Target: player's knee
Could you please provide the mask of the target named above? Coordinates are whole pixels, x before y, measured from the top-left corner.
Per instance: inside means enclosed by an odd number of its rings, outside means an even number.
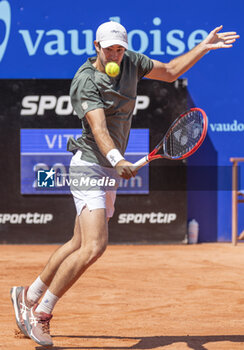
[[[74,251],[80,248],[81,246],[81,241],[80,237],[77,237],[73,236],[69,243],[70,243],[70,245],[73,251]]]
[[[91,255],[92,259],[96,259],[100,257],[105,251],[107,246],[107,240],[98,240],[100,241],[96,241],[92,242],[92,244]]]
[[[107,245],[107,240],[105,239],[101,240],[94,240],[88,243],[85,248],[88,257],[89,263],[91,263],[95,261],[103,254],[106,249]]]

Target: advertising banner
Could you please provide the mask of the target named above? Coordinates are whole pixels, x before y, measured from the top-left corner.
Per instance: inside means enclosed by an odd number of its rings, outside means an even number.
[[[1,109],[0,115],[1,119],[1,160],[4,171],[0,174],[2,185],[0,191],[0,242],[15,243],[52,243],[63,242],[71,238],[75,214],[75,208],[70,190],[69,164],[72,156],[66,149],[67,140],[72,136],[76,138],[82,134],[81,122],[72,108],[68,94],[70,83],[70,79],[56,80],[0,80],[0,88],[6,96],[0,101]],[[187,218],[186,197],[186,164],[182,161],[171,162],[164,160],[142,168],[136,177],[128,181],[121,179],[118,190],[115,215],[110,221],[110,243],[127,242],[141,243],[148,242],[181,242],[185,239]],[[137,100],[135,106],[132,127],[126,153],[126,159],[134,162],[148,153],[178,114],[186,109],[187,93],[186,80],[179,80],[175,85],[144,80],[139,83]]]

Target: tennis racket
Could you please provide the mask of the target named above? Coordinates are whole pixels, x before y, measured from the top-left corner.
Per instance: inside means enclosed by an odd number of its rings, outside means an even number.
[[[172,124],[162,139],[153,150],[146,156],[137,161],[134,165],[136,171],[142,167],[153,160],[163,158],[174,160],[178,160],[186,158],[193,154],[201,145],[206,137],[208,124],[208,120],[206,114],[202,109],[198,108],[191,108],[191,109],[180,115]]]

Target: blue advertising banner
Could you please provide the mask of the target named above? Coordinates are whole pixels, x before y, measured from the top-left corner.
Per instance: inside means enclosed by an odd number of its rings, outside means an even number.
[[[69,173],[69,169],[72,153],[67,151],[66,147],[69,137],[77,138],[81,136],[81,132],[77,129],[21,129],[20,133],[21,157],[21,194],[34,194],[38,195],[43,194],[70,194],[70,188],[69,184],[70,178]],[[149,129],[132,129],[130,135],[127,148],[125,155],[127,160],[134,162],[149,153]],[[149,167],[145,166],[136,177],[129,180],[125,180],[121,179],[118,190],[118,194],[149,194]],[[53,170],[54,183],[52,187],[39,186],[38,176],[41,172]]]

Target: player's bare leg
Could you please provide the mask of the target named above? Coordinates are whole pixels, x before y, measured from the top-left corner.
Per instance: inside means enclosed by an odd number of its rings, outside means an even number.
[[[80,225],[79,218],[77,215],[76,217],[74,229],[74,234],[72,238],[66,243],[60,247],[53,253],[41,274],[40,275],[41,280],[45,283],[45,285],[49,286],[54,276],[60,265],[68,256],[81,247],[81,230]]]
[[[90,212],[86,207],[77,219],[79,223],[81,244],[79,249],[74,251],[63,260],[55,273],[48,290],[46,292],[40,304],[33,307],[28,311],[24,322],[29,336],[40,345],[47,346],[53,346],[51,335],[50,337],[49,324],[52,317],[51,312],[59,298],[70,288],[89,266],[99,258],[106,249],[108,238],[108,223],[105,209],[96,209]],[[57,266],[57,264],[53,262],[53,266]],[[54,268],[49,270],[54,272]],[[57,259],[60,263],[61,259]]]
[[[30,287],[13,287],[10,292],[15,314],[16,322],[20,330],[24,335],[28,336],[28,334],[24,321],[26,317],[26,313],[41,297],[48,287],[59,266],[65,258],[76,250],[80,248],[81,244],[81,234],[80,225],[78,217],[76,217],[74,229],[74,234],[71,240],[66,243],[53,253],[43,271],[39,277],[32,283]]]
[[[78,249],[67,257],[61,264],[56,273],[49,287],[50,292],[59,298],[68,290],[83,273],[84,271],[102,255],[106,248],[108,239],[108,224],[106,216],[106,209],[97,209],[90,211],[86,208],[85,208],[79,217],[79,221],[81,232],[81,239],[82,243],[79,249]]]

